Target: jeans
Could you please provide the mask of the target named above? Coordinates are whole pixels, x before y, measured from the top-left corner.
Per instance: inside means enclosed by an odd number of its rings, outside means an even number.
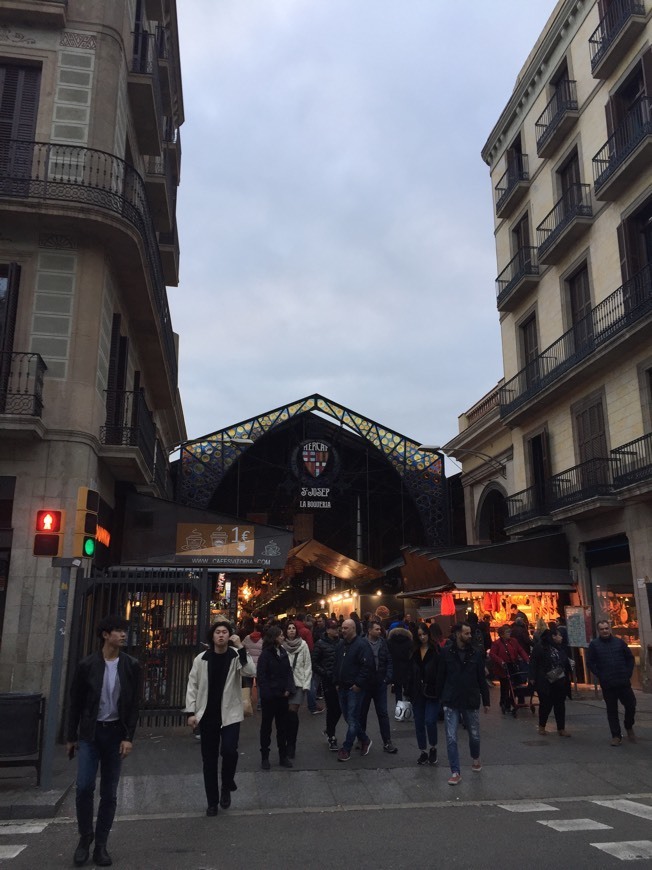
[[[261,754],[263,758],[268,758],[271,742],[272,723],[276,724],[276,737],[279,756],[284,759],[287,755],[287,735],[288,697],[277,697],[269,699],[261,699],[261,706],[262,714],[260,730],[260,742]]]
[[[423,752],[427,750],[428,746],[433,747],[437,747],[437,722],[439,710],[439,701],[420,695],[412,699],[413,714],[418,748]]]
[[[317,705],[316,694],[320,679],[317,674],[313,674],[311,680],[311,684],[306,694],[307,696],[307,706],[309,711],[312,712],[317,709]]]
[[[100,799],[95,830],[95,842],[106,845],[113,822],[117,805],[117,792],[121,768],[120,744],[124,738],[124,731],[120,724],[104,725],[97,723],[93,741],[79,740],[77,777],[76,786],[76,807],[79,836],[88,836],[93,834],[94,795],[98,765],[100,769]]]
[[[350,752],[357,737],[362,743],[369,741],[367,735],[360,725],[360,714],[363,697],[362,691],[355,692],[351,689],[347,689],[339,688],[338,694],[341,710],[348,727],[345,739],[343,743],[343,749]]]
[[[384,682],[376,685],[373,685],[364,691],[360,712],[360,725],[362,730],[366,732],[368,714],[372,700],[373,700],[383,744],[388,744],[391,740],[391,736],[387,703],[387,686]]]
[[[219,800],[218,767],[219,755],[222,755],[222,769],[221,773],[222,787],[228,789],[234,780],[238,759],[238,747],[240,728],[240,722],[223,727],[212,724],[202,719],[200,723],[201,747],[204,783],[208,806],[216,806]]]
[[[625,730],[630,730],[634,726],[636,707],[636,699],[630,684],[626,686],[612,687],[602,687],[603,697],[606,704],[608,721],[612,737],[621,737],[621,732],[618,705],[619,700],[623,705],[625,710],[624,723]]]
[[[340,704],[337,690],[333,684],[324,681],[323,687],[324,691],[324,699],[326,707],[326,733],[328,737],[334,737],[336,728],[341,716]]]
[[[457,731],[461,719],[468,731],[470,755],[473,760],[478,759],[480,755],[480,739],[479,710],[469,710],[444,707],[447,750],[450,768],[452,773],[460,774],[460,765],[457,741]]]

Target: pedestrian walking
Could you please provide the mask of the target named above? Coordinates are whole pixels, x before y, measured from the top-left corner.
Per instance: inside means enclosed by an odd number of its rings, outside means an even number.
[[[397,704],[403,701],[403,690],[410,677],[410,663],[414,647],[414,640],[410,631],[401,622],[390,629],[387,638],[388,647],[392,658],[393,676],[393,688]]]
[[[598,637],[591,641],[588,648],[587,661],[590,671],[598,678],[606,705],[608,721],[612,736],[611,746],[620,746],[622,741],[618,703],[622,704],[625,712],[624,725],[628,738],[632,742],[636,741],[634,729],[636,708],[636,699],[631,686],[631,679],[635,663],[633,654],[626,643],[612,634],[611,623],[607,620],[600,620],[597,624]]]
[[[337,647],[334,670],[334,674],[341,710],[348,727],[345,739],[337,757],[337,761],[344,762],[349,760],[354,741],[359,739],[363,758],[369,753],[372,742],[360,724],[360,713],[363,694],[370,681],[373,669],[372,653],[367,641],[356,633],[356,623],[351,619],[345,619],[342,624],[342,644]]]
[[[437,676],[436,694],[444,708],[447,748],[451,775],[447,782],[451,785],[457,785],[461,780],[461,773],[457,737],[460,720],[467,730],[473,771],[478,772],[483,768],[480,759],[480,734],[479,709],[481,702],[487,714],[490,703],[489,690],[485,674],[484,653],[473,648],[472,628],[467,622],[453,625],[451,642],[443,648]]]
[[[287,651],[283,647],[284,637],[280,626],[274,625],[266,630],[263,640],[263,648],[257,665],[257,680],[261,703],[260,747],[261,755],[261,769],[270,770],[269,758],[271,741],[272,725],[276,726],[276,736],[280,765],[287,768],[293,768],[287,752],[288,700],[295,692],[296,688],[292,675],[292,671]]]
[[[326,621],[325,634],[316,642],[312,657],[313,673],[317,675],[321,680],[326,708],[326,727],[325,731],[330,751],[338,751],[338,742],[336,736],[336,727],[341,716],[341,712],[338,694],[334,679],[334,672],[337,648],[342,642],[339,635],[339,623],[334,618]]]
[[[389,721],[387,701],[388,685],[391,684],[393,671],[391,658],[386,640],[382,636],[382,627],[379,622],[369,621],[366,638],[373,655],[373,670],[368,684],[363,695],[360,714],[360,723],[362,731],[366,732],[368,714],[372,699],[377,717],[384,751],[395,755],[398,751],[391,741],[391,733]]]
[[[217,816],[218,804],[225,810],[231,805],[231,792],[236,789],[235,776],[237,766],[240,723],[244,717],[242,694],[242,677],[253,677],[255,670],[254,664],[227,617],[218,617],[209,628],[207,635],[208,649],[195,656],[188,679],[185,709],[188,725],[194,728],[198,726],[200,734],[204,784],[207,801],[206,816]],[[220,793],[218,767],[220,754],[222,759]]]
[[[288,701],[287,732],[287,757],[293,760],[295,756],[297,739],[299,727],[299,717],[298,712],[306,694],[310,690],[312,682],[312,665],[310,651],[307,644],[298,633],[295,622],[291,620],[286,623],[283,646],[289,657],[295,687],[295,691]]]
[[[131,753],[138,714],[141,669],[137,660],[124,652],[127,641],[128,621],[112,614],[102,619],[96,628],[102,649],[79,661],[71,685],[66,748],[70,759],[78,752],[76,791],[76,811],[78,830],[80,838],[73,859],[75,866],[81,866],[88,862],[91,844],[95,841],[92,861],[99,867],[111,866],[112,860],[106,848],[117,805],[117,793],[122,761]],[[94,796],[98,766],[100,770],[100,799],[95,828],[93,824],[94,810]]]
[[[565,726],[565,703],[569,692],[571,672],[570,662],[562,644],[562,634],[556,629],[546,629],[542,631],[538,641],[533,648],[529,666],[529,681],[535,686],[539,699],[539,734],[543,735],[547,733],[545,728],[551,709],[554,713],[559,737],[571,737]]]
[[[420,754],[417,760],[418,765],[436,765],[438,760],[437,755],[437,724],[439,709],[439,702],[437,698],[437,679],[441,649],[434,639],[426,623],[418,623],[417,628],[417,640],[411,661],[410,678],[406,687],[406,692],[412,704],[417,744]]]
[[[489,651],[489,659],[491,666],[492,676],[499,681],[500,689],[500,707],[503,713],[508,713],[513,707],[513,698],[510,689],[510,668],[514,673],[521,662],[526,671],[529,664],[528,655],[520,644],[511,635],[511,627],[508,623],[498,627],[498,638],[493,642]],[[519,703],[524,704],[524,697],[521,693]],[[519,689],[519,694],[523,691]]]

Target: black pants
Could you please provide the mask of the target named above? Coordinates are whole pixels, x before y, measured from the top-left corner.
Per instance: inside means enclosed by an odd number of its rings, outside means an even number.
[[[621,732],[619,716],[618,702],[622,703],[625,711],[624,724],[626,730],[630,730],[634,726],[636,706],[636,699],[633,691],[630,685],[617,687],[603,687],[602,690],[607,709],[607,715],[612,737],[621,737]]]
[[[271,742],[272,723],[276,725],[276,738],[280,758],[287,757],[287,735],[288,697],[281,698],[261,699],[261,707],[262,715],[260,731],[260,743],[261,753],[264,758],[268,758]]]
[[[323,691],[326,708],[326,733],[328,737],[334,737],[335,733],[336,727],[341,717],[341,712],[338,693],[334,685],[325,681],[323,683]]]
[[[219,801],[218,767],[219,755],[222,755],[222,768],[221,772],[222,788],[228,788],[233,782],[235,775],[238,759],[238,747],[240,727],[240,722],[221,727],[201,719],[200,724],[201,746],[204,782],[208,806],[216,806]]]
[[[548,685],[548,691],[539,693],[539,726],[545,728],[551,709],[554,713],[557,729],[560,731],[565,729],[565,704],[567,693],[567,679],[562,679]]]

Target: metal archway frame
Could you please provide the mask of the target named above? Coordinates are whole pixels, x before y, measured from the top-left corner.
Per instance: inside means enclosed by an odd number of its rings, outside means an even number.
[[[178,499],[181,503],[206,509],[226,473],[254,443],[277,427],[305,413],[317,411],[336,421],[364,439],[378,450],[399,475],[420,516],[430,546],[442,546],[448,543],[446,484],[442,454],[421,450],[418,442],[412,440],[318,394],[312,395],[181,445],[180,452],[180,471],[178,481]],[[240,443],[245,439],[252,443]]]

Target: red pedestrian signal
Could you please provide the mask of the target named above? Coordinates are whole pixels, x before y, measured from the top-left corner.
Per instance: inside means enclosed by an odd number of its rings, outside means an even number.
[[[60,510],[43,509],[36,512],[35,531],[33,546],[33,554],[37,556],[56,557],[61,556],[63,547],[63,536],[65,521],[65,512]]]

